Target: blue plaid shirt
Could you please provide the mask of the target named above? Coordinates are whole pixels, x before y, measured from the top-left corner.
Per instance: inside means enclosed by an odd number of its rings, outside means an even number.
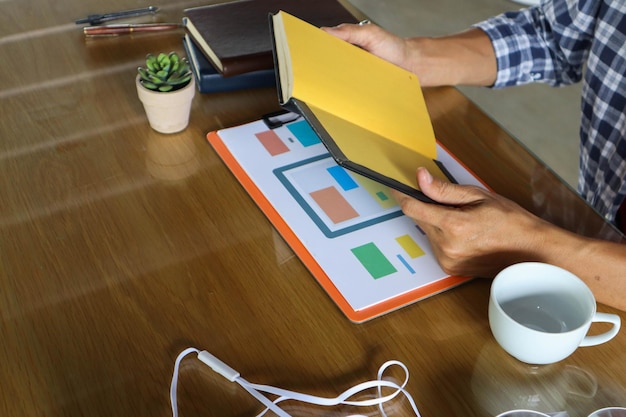
[[[513,12],[508,12],[477,24],[491,39],[496,52],[498,69],[495,88],[524,84],[532,82],[544,82],[554,86],[568,85],[583,80],[581,107],[579,193],[607,219],[613,219],[626,194],[626,2],[618,0],[611,1],[591,0],[547,0],[538,6]]]

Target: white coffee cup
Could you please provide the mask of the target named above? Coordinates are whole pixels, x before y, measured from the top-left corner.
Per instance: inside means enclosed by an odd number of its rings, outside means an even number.
[[[547,264],[535,262],[527,262],[513,265],[504,269],[494,278],[491,288],[489,307],[489,322],[494,337],[504,350],[517,359],[528,364],[547,364],[557,362],[572,354],[579,346],[594,346],[611,340],[618,333],[620,326],[620,317],[616,315],[596,312],[596,304],[594,296],[585,283],[573,274],[561,268]],[[614,324],[611,329],[599,335],[586,336],[592,322],[605,322]]]

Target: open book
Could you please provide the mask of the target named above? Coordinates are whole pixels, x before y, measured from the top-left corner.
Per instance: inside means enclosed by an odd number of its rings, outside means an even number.
[[[416,169],[420,166],[426,167],[435,176],[450,181],[454,180],[437,158],[436,140],[417,76],[356,46],[343,41],[304,21],[283,11],[270,15],[270,23],[280,104],[287,109],[302,114],[320,138],[337,163],[347,169],[413,196],[423,201],[433,202],[419,191],[416,179]]]

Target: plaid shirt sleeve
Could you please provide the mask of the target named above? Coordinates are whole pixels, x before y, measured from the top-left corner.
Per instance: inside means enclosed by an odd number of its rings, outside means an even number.
[[[581,81],[583,69],[593,32],[594,18],[594,1],[557,0],[545,2],[539,6],[505,13],[474,25],[484,31],[491,39],[496,55],[498,68],[497,77],[494,87],[498,88],[535,82],[542,82],[555,86],[568,85]],[[591,8],[581,9],[577,6],[588,3]]]
[[[475,25],[486,33],[492,41],[498,64],[495,88],[537,82],[542,82],[555,86],[567,85],[583,80],[581,104],[580,149],[578,192],[607,220],[613,220],[626,195],[626,1],[572,0],[543,0],[539,6],[502,14]]]

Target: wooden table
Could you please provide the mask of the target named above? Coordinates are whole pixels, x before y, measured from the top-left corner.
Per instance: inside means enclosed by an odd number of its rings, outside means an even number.
[[[375,378],[378,367],[390,358],[404,362],[412,372],[408,386],[423,416],[490,416],[525,404],[546,411],[568,410],[571,416],[586,416],[591,410],[610,405],[626,405],[626,331],[604,346],[582,348],[560,364],[537,368],[522,365],[498,348],[487,324],[488,280],[478,280],[358,326],[345,318],[281,239],[204,139],[208,131],[254,120],[278,107],[274,89],[195,96],[189,129],[166,137],[150,130],[134,87],[135,72],[146,53],[182,49],[180,32],[85,41],[74,20],[93,12],[142,7],[142,2],[118,0],[105,4],[94,1],[36,2],[0,1],[0,239],[0,416],[169,416],[168,391],[175,357],[188,345],[207,350],[240,371],[247,380],[321,395],[332,396],[359,382]],[[582,202],[575,193],[455,89],[444,88],[425,91],[438,138],[495,189],[550,220],[584,234],[618,240],[622,237]],[[259,403],[190,356],[182,362],[179,391],[181,416],[251,416],[260,411]],[[162,9],[153,21],[179,21],[182,9],[208,1],[156,2]],[[287,408],[302,416],[341,415],[309,406],[296,412],[291,404]],[[390,407],[407,416],[406,400],[397,400]],[[357,411],[343,409],[343,416]]]

